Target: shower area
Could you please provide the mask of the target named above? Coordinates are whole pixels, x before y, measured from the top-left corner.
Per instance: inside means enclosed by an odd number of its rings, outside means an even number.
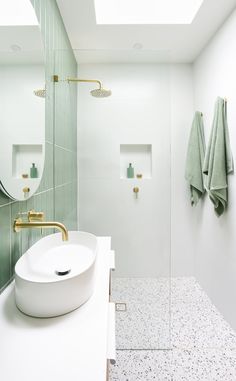
[[[216,92],[211,90],[202,94],[203,78],[200,84],[201,61],[194,66],[189,64],[165,64],[169,59],[169,53],[161,52],[157,63],[79,64],[77,75],[81,78],[99,78],[112,92],[112,96],[102,99],[96,99],[89,94],[90,87],[81,84],[78,93],[78,113],[79,229],[91,232],[99,236],[111,236],[113,249],[116,255],[116,268],[112,278],[112,299],[116,304],[116,335],[117,361],[110,368],[110,379],[114,381],[159,380],[185,380],[232,381],[236,379],[236,314],[232,305],[235,282],[227,279],[226,271],[221,271],[223,261],[230,268],[229,257],[234,244],[225,225],[229,227],[233,212],[229,210],[220,220],[214,214],[213,208],[206,195],[195,208],[191,207],[189,189],[184,177],[188,141],[194,112],[199,109],[203,112],[206,129],[206,142],[209,135]],[[134,178],[127,177],[127,169],[130,163],[134,169]],[[230,134],[233,146],[232,131],[229,124]],[[216,252],[221,250],[222,258]],[[199,85],[194,85],[196,79]]]

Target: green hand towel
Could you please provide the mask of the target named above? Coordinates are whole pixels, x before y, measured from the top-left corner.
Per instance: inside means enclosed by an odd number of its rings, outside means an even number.
[[[189,182],[190,188],[191,202],[192,206],[197,204],[199,200],[205,192],[204,181],[204,176],[202,170],[204,161],[205,151],[205,144],[204,129],[202,117],[201,113],[197,111],[194,116],[189,140],[188,147],[186,162],[185,179]]]
[[[211,134],[203,167],[203,173],[207,174],[206,183],[206,187],[210,198],[214,205],[215,211],[218,216],[222,215],[227,205],[228,199],[228,190],[227,175],[233,172],[233,160],[230,147],[227,119],[227,103],[223,99],[218,97],[216,102],[213,122]]]

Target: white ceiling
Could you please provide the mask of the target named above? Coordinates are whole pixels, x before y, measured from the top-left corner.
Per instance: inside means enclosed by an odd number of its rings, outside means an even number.
[[[38,25],[38,21],[34,9],[30,0],[0,0],[0,26],[15,26]]]
[[[36,26],[0,26],[0,65],[11,64],[40,64],[44,63],[44,49],[40,30],[38,25]]]
[[[93,0],[57,0],[58,5],[70,40],[76,56],[78,63],[82,63],[87,62],[91,63],[128,62],[193,62],[210,39],[220,27],[236,6],[236,0],[204,0],[204,1],[192,24],[188,25],[96,25],[94,5]],[[134,44],[141,44],[143,49],[133,49]]]

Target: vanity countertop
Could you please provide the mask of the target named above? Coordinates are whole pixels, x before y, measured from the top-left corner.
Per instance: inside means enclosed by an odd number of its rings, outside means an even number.
[[[78,309],[68,314],[59,317],[44,319],[28,317],[22,313],[16,308],[14,298],[14,281],[0,296],[0,381],[102,381],[106,380],[107,339],[109,303],[108,289],[109,285],[109,273],[112,266],[112,253],[110,249],[110,237],[99,237],[98,242],[98,249],[96,269],[95,291],[90,300]]]

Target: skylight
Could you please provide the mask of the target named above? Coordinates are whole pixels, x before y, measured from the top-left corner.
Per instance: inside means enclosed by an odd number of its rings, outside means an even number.
[[[97,24],[191,24],[202,4],[204,0],[94,0],[96,17]]]
[[[36,17],[35,12],[30,0],[0,0],[0,26],[7,26],[34,25],[38,25],[38,21]]]

